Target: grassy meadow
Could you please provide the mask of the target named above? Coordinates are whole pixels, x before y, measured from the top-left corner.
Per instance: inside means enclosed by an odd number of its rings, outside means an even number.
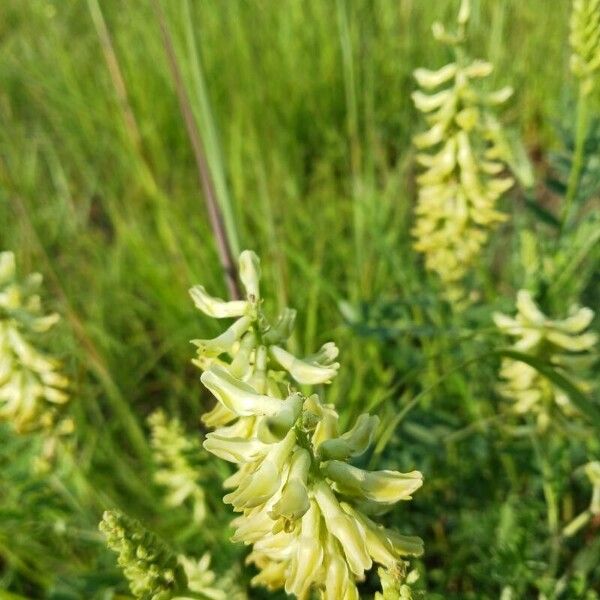
[[[215,403],[200,382],[190,339],[214,337],[222,329],[194,307],[187,290],[197,283],[221,298],[228,296],[191,142],[183,119],[160,25],[166,27],[208,164],[232,253],[251,248],[261,257],[265,308],[271,315],[289,305],[299,311],[289,350],[303,357],[331,339],[340,347],[340,370],[330,386],[318,386],[348,428],[365,411],[381,417],[372,452],[360,459],[360,467],[422,471],[425,483],[412,500],[384,515],[383,521],[425,541],[425,555],[410,562],[421,573],[416,589],[433,599],[600,599],[600,517],[596,515],[572,537],[560,531],[587,507],[592,491],[579,466],[600,458],[600,419],[594,417],[581,426],[558,422],[560,432],[538,437],[528,415],[519,420],[505,413],[497,385],[502,353],[512,342],[494,326],[494,311],[514,315],[517,290],[531,289],[548,314],[563,319],[574,302],[598,311],[600,296],[600,84],[590,94],[579,186],[568,223],[561,222],[577,137],[578,85],[569,68],[569,0],[473,0],[468,30],[468,53],[495,65],[484,86],[515,88],[500,117],[516,155],[511,169],[517,182],[498,203],[508,218],[494,230],[467,282],[476,300],[462,311],[444,300],[441,283],[412,246],[418,167],[412,138],[426,127],[412,100],[415,68],[437,69],[450,61],[450,51],[430,34],[435,20],[453,26],[458,8],[457,0],[163,0],[160,19],[151,1],[83,0],[2,0],[0,10],[0,249],[15,252],[19,274],[41,272],[43,304],[63,317],[42,342],[61,362],[71,381],[69,411],[76,425],[56,466],[42,473],[30,467],[43,442],[37,435],[16,435],[7,423],[0,430],[0,600],[124,599],[133,597],[97,525],[106,509],[116,508],[137,519],[176,549],[197,558],[210,551],[214,572],[236,578],[250,598],[284,598],[286,594],[249,586],[255,567],[243,567],[247,548],[230,542],[232,509],[221,502],[223,479],[231,473],[230,466],[204,451],[199,460],[209,515],[198,525],[185,506],[167,507],[162,487],[156,484],[147,417],[158,408],[179,419],[191,437],[206,434],[198,417]],[[596,416],[599,382],[597,346],[591,363],[578,373],[590,383],[572,402]],[[360,586],[361,597],[372,598],[379,585],[374,571]]]

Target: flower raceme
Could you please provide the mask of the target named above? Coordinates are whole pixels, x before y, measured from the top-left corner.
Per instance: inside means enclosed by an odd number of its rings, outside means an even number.
[[[447,297],[452,300],[460,299],[464,294],[461,283],[486,243],[491,229],[507,217],[496,209],[497,200],[513,185],[513,179],[503,175],[508,154],[499,123],[493,114],[493,109],[502,104],[512,95],[512,89],[508,87],[489,93],[480,90],[478,82],[488,77],[493,71],[493,66],[486,61],[466,59],[462,45],[465,39],[465,26],[469,17],[469,2],[463,2],[458,20],[459,30],[456,35],[449,35],[440,24],[434,25],[434,34],[437,39],[453,47],[456,60],[435,71],[419,68],[414,75],[421,89],[413,93],[413,100],[417,109],[424,113],[429,129],[413,138],[418,152],[417,161],[424,169],[417,179],[419,189],[415,225],[412,232],[416,239],[414,248],[424,254],[426,268],[436,273],[441,278]]]
[[[178,419],[168,419],[163,411],[159,410],[151,414],[148,420],[151,429],[151,443],[154,460],[158,468],[154,475],[155,482],[167,489],[166,503],[170,506],[178,506],[188,503],[192,509],[194,522],[200,523],[205,519],[206,513],[205,493],[201,483],[202,472],[198,459],[201,449],[200,444],[194,439],[188,437]]]
[[[40,298],[37,292],[42,280],[41,274],[33,274],[21,281],[17,279],[14,253],[3,251],[0,255],[0,419],[11,423],[18,433],[42,430],[65,433],[72,429],[71,420],[63,420],[57,427],[58,407],[68,402],[68,379],[60,373],[58,362],[34,347],[31,342],[50,329],[60,319],[57,314],[43,315]]]
[[[391,570],[403,557],[422,554],[422,540],[381,527],[373,519],[401,500],[408,500],[423,483],[420,472],[368,471],[352,466],[349,461],[364,454],[371,444],[378,422],[377,417],[362,415],[348,432],[340,433],[338,413],[315,394],[306,396],[293,389],[293,382],[304,384],[327,383],[338,372],[337,347],[326,343],[316,355],[302,359],[294,357],[282,345],[291,332],[292,312],[288,308],[272,328],[262,312],[258,287],[259,261],[253,253],[246,251],[240,256],[240,275],[247,292],[247,300],[229,303],[209,298],[203,288],[191,290],[197,306],[208,314],[238,318],[225,333],[214,340],[195,342],[200,350],[196,365],[206,368],[200,379],[218,401],[216,408],[204,416],[204,422],[216,430],[207,435],[204,445],[208,451],[236,465],[238,469],[224,484],[230,492],[223,498],[240,514],[233,522],[235,529],[233,540],[253,546],[248,560],[260,570],[252,582],[273,589],[281,588],[299,598],[308,598],[315,588],[324,599],[346,600],[358,598],[357,584],[376,562]]]
[[[590,351],[597,341],[595,333],[585,332],[595,315],[591,309],[573,306],[566,319],[560,320],[549,319],[537,306],[530,292],[522,290],[517,293],[517,313],[514,318],[500,313],[495,313],[493,318],[497,327],[505,334],[516,339],[512,347],[515,350],[549,362],[557,369],[564,372],[582,389],[586,389],[586,383],[578,378],[578,373],[587,367],[592,358]],[[537,415],[540,427],[545,427],[548,423],[553,406],[557,405],[570,414],[576,412],[566,394],[532,367],[520,361],[506,358],[502,363],[500,375],[503,382],[499,387],[500,393],[515,402],[514,409],[517,413],[523,414],[532,412]]]

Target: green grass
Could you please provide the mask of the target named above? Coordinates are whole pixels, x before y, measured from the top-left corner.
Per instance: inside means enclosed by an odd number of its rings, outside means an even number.
[[[426,541],[427,584],[441,598],[496,598],[509,583],[527,597],[544,571],[544,509],[539,477],[531,475],[532,449],[523,439],[512,450],[497,429],[483,425],[456,442],[447,436],[495,415],[494,382],[498,356],[458,367],[501,343],[480,333],[470,337],[474,322],[485,332],[492,308],[511,309],[515,289],[523,285],[518,231],[529,228],[548,238],[552,230],[534,222],[520,190],[508,195],[503,207],[512,217],[486,253],[492,268],[481,274],[485,311],[458,322],[437,299],[435,279],[425,274],[410,245],[415,169],[410,139],[423,125],[410,100],[414,68],[440,66],[450,59],[429,34],[433,20],[452,20],[457,4],[452,0],[224,0],[218,1],[162,0],[231,239],[261,255],[273,311],[287,304],[300,309],[295,345],[301,353],[333,338],[341,345],[342,369],[327,393],[347,422],[368,408],[390,420],[417,392],[428,391],[379,446],[375,460],[404,469],[419,468],[426,474],[426,486],[396,518]],[[31,481],[23,470],[24,442],[2,433],[0,488],[0,587],[30,598],[109,598],[113,586],[125,590],[96,526],[104,507],[119,506],[192,552],[211,549],[220,568],[240,555],[221,528],[211,540],[189,530],[183,513],[165,513],[159,491],[151,486],[145,418],[156,406],[182,417],[191,431],[198,428],[197,414],[211,403],[190,363],[190,339],[217,333],[191,304],[186,290],[197,282],[226,295],[189,140],[180,113],[156,18],[149,3],[106,0],[3,0],[0,11],[0,248],[15,250],[21,272],[42,271],[49,303],[65,317],[53,341],[74,380],[73,408],[77,421],[75,464],[65,466],[69,489],[55,476]],[[472,53],[496,63],[493,84],[515,86],[505,120],[534,158],[543,205],[558,214],[559,198],[544,185],[551,154],[566,146],[559,126],[571,123],[575,90],[568,71],[568,1],[476,0],[470,32]],[[583,251],[563,287],[591,307],[598,307],[597,247]],[[565,443],[551,447],[562,482],[571,464],[585,462],[580,445]],[[347,326],[348,311],[368,313],[373,328]],[[586,490],[576,482],[571,502],[584,502]],[[559,313],[566,309],[566,295],[552,300]],[[229,511],[224,506],[216,521],[226,523]],[[565,565],[577,550],[564,548]],[[596,441],[587,440],[592,454],[600,451]]]

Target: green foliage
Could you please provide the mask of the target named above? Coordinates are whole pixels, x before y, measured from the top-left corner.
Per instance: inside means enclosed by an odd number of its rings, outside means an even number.
[[[411,563],[421,576],[411,588],[435,600],[499,598],[596,599],[600,588],[598,519],[591,511],[594,490],[582,466],[600,459],[600,443],[594,424],[599,386],[597,353],[585,368],[568,371],[540,357],[506,348],[507,340],[493,325],[493,312],[513,315],[516,290],[529,289],[546,315],[565,316],[573,303],[597,309],[600,304],[599,169],[596,0],[551,3],[546,0],[472,0],[464,50],[495,65],[481,93],[509,84],[516,91],[503,114],[514,154],[508,164],[518,183],[497,204],[507,220],[495,229],[463,284],[475,292],[462,313],[444,299],[439,281],[425,271],[412,246],[417,169],[411,142],[423,126],[411,100],[414,70],[448,64],[454,57],[429,32],[437,20],[453,28],[459,0],[307,0],[203,2],[160,0],[232,242],[255,249],[264,259],[263,281],[275,293],[260,306],[266,315],[279,315],[288,304],[300,311],[284,349],[293,357],[304,357],[334,338],[343,358],[334,380],[317,390],[337,411],[344,432],[366,411],[380,417],[373,444],[353,465],[362,471],[418,468],[427,483],[407,506],[377,517],[388,530],[399,526],[424,538],[427,553]],[[106,507],[117,507],[155,532],[174,549],[156,556],[186,584],[185,595],[199,598],[207,590],[243,599],[257,570],[243,563],[250,549],[230,542],[229,509],[222,504],[222,484],[235,470],[201,450],[205,435],[198,417],[214,405],[190,362],[189,338],[196,332],[209,339],[221,331],[190,304],[186,290],[198,280],[223,297],[223,276],[199,189],[193,152],[181,115],[152,3],[111,0],[5,0],[0,3],[0,250],[13,250],[20,274],[43,273],[43,305],[63,320],[45,334],[27,333],[29,343],[61,361],[61,371],[70,380],[68,410],[75,429],[51,449],[54,458],[41,470],[36,460],[49,449],[41,431],[18,436],[10,424],[0,426],[0,597],[57,600],[128,598],[127,583],[96,527]],[[510,416],[497,389],[501,361],[508,358],[528,365],[565,394],[586,420],[557,412],[548,437],[529,419]],[[165,416],[162,442],[153,449],[146,419],[159,408]],[[361,597],[394,592],[394,581],[382,590],[375,573],[360,584]],[[203,489],[206,514],[199,523],[200,493]],[[277,598],[254,588],[252,598]],[[598,332],[597,315],[589,329]]]

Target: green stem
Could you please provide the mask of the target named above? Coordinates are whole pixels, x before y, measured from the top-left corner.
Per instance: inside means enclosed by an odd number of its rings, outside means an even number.
[[[534,432],[531,436],[532,445],[542,474],[543,480],[542,486],[547,509],[547,520],[550,540],[549,574],[554,579],[558,570],[560,554],[560,534],[559,503],[557,494],[552,481],[552,470],[540,443],[539,439]]]
[[[572,165],[569,176],[566,195],[561,218],[561,228],[564,229],[568,222],[572,209],[573,203],[578,191],[582,171],[584,164],[584,150],[587,133],[588,94],[584,88],[584,84],[580,84],[577,105],[577,117],[575,135],[575,148]]]

